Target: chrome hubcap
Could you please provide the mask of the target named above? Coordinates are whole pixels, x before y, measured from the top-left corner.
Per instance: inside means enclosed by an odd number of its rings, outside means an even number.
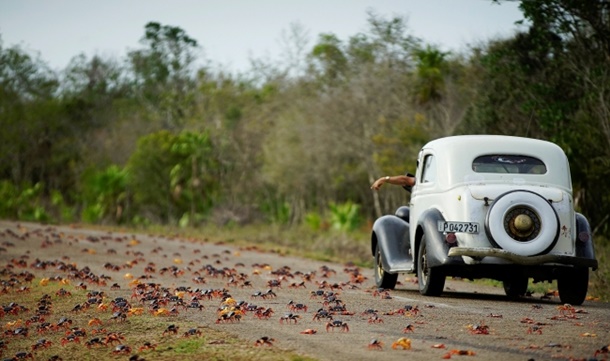
[[[523,207],[517,207],[508,212],[504,221],[504,226],[507,233],[510,237],[518,241],[525,242],[529,241],[537,237],[541,229],[541,221],[537,214],[531,209]]]
[[[377,275],[380,280],[383,276],[383,268],[381,259],[381,255],[378,251],[377,258]]]
[[[425,284],[427,283],[428,269],[427,262],[427,258],[425,254],[423,256],[422,254],[421,265],[421,269],[422,283]]]

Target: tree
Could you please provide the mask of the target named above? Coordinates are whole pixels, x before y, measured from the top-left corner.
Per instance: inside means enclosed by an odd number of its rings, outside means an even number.
[[[190,37],[179,27],[165,25],[155,22],[149,22],[145,27],[145,34],[141,41],[147,48],[130,52],[129,57],[134,75],[135,86],[140,89],[140,96],[146,106],[155,110],[160,116],[161,127],[165,129],[179,129],[189,117],[189,112],[192,108],[192,101],[194,86],[192,81],[193,71],[192,66],[196,57],[197,41]]]
[[[212,145],[207,133],[182,132],[177,135],[167,131],[160,131],[141,138],[137,149],[131,157],[127,166],[128,178],[128,190],[133,198],[133,216],[137,215],[151,222],[174,223],[181,221],[187,224],[192,224],[203,217],[211,208],[217,198],[219,165],[217,161],[212,156]]]
[[[345,54],[343,53],[341,41],[333,34],[320,34],[318,43],[312,50],[311,54],[315,64],[320,68],[321,78],[329,82],[338,81],[346,70],[347,60]]]
[[[59,84],[57,76],[39,59],[31,56],[18,47],[4,48],[0,45],[0,118],[2,130],[0,134],[0,178],[7,179],[18,185],[26,183],[33,184],[41,182],[43,186],[43,194],[47,194],[50,188],[66,188],[75,181],[70,171],[70,163],[79,157],[70,139],[70,125],[67,119],[63,116],[60,102],[56,97]]]
[[[414,67],[412,56],[416,40],[407,33],[404,19],[396,18],[387,20],[370,13],[370,33],[357,35],[344,43],[332,34],[324,34],[312,48],[309,82],[303,81],[292,87],[284,88],[279,98],[285,105],[276,117],[263,146],[263,173],[268,184],[277,189],[276,196],[289,203],[293,220],[298,221],[310,210],[323,211],[332,201],[342,203],[350,200],[360,204],[367,203],[362,209],[382,213],[381,205],[375,208],[371,206],[371,193],[366,184],[376,178],[380,172],[378,141],[383,135],[388,140],[387,149],[392,148],[393,166],[403,172],[417,152],[420,138],[405,130],[417,128],[411,103],[410,72]],[[396,204],[404,204],[405,193],[397,194],[383,208],[383,213]]]
[[[608,129],[610,96],[608,92],[610,60],[609,44],[610,14],[608,2],[602,1],[545,0],[541,1],[522,1],[520,6],[529,22],[527,31],[521,32],[509,39],[491,42],[485,49],[478,49],[473,56],[473,66],[479,70],[480,78],[478,96],[469,112],[469,120],[461,131],[475,128],[478,132],[502,134],[522,135],[550,140],[558,144],[566,151],[571,163],[575,190],[575,206],[589,216],[595,229],[610,229],[607,222],[610,214],[608,182],[601,181],[610,176],[609,159],[610,140]],[[594,189],[598,196],[586,197],[590,189]]]
[[[133,127],[129,132],[122,131],[119,137],[115,131],[122,128],[121,120],[124,113],[133,114],[125,109],[133,109],[133,90],[129,88],[128,77],[124,69],[111,59],[103,59],[98,56],[94,56],[89,59],[82,54],[73,58],[63,73],[61,92],[62,104],[65,110],[65,116],[69,118],[72,131],[78,135],[74,137],[84,161],[80,168],[93,167],[102,170],[111,163],[118,164],[122,167],[126,163],[128,156],[133,150],[135,146],[127,147],[122,144],[127,137],[126,133],[130,133],[134,136],[141,135],[134,119],[129,119]]]
[[[181,210],[189,209],[182,214],[181,220],[184,224],[195,225],[215,205],[215,201],[219,198],[218,194],[219,188],[218,175],[220,170],[218,162],[214,157],[213,147],[207,132],[182,132],[175,139],[169,150],[177,160],[170,171],[170,185],[175,200]]]
[[[416,49],[415,52],[416,63],[417,89],[418,103],[425,104],[429,102],[439,101],[442,97],[445,90],[444,82],[448,66],[446,59],[448,52],[443,52],[439,49],[428,44],[425,48]]]

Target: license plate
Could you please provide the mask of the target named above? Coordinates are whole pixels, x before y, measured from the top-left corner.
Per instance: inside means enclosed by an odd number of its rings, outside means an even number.
[[[470,233],[474,234],[479,233],[479,224],[475,222],[465,222],[443,221],[438,221],[438,232],[461,233]]]

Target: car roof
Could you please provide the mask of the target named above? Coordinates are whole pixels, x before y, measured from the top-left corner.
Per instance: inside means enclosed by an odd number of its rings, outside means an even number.
[[[484,155],[510,155],[531,156],[539,159],[544,162],[547,168],[547,173],[543,175],[531,175],[536,183],[554,184],[571,191],[571,181],[569,164],[564,151],[557,145],[548,141],[530,138],[500,135],[461,135],[441,138],[430,141],[421,149],[424,154],[431,153],[435,154],[438,169],[447,170],[447,176],[438,179],[445,178],[444,186],[464,182],[464,178],[473,174],[472,163],[475,158]],[[484,175],[488,179],[501,178],[506,180],[507,175]],[[520,174],[508,175],[513,178],[525,176]]]

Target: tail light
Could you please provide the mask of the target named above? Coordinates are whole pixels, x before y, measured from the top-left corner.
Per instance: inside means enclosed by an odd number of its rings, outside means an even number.
[[[452,247],[457,245],[457,239],[455,233],[446,233],[445,237],[445,241],[449,247]]]
[[[589,241],[591,239],[590,234],[591,233],[585,232],[581,232],[578,234],[578,238],[581,242],[585,243]]]

